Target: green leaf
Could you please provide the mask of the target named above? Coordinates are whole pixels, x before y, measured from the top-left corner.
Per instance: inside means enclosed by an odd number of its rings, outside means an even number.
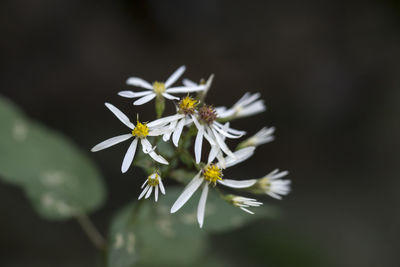
[[[269,213],[261,207],[254,211],[259,215],[248,214],[220,199],[215,190],[211,190],[207,203],[205,221],[203,229],[199,228],[196,216],[199,192],[194,195],[176,214],[170,214],[170,208],[183,190],[180,188],[168,187],[165,196],[161,195],[157,204],[151,199],[137,201],[124,208],[113,220],[110,233],[110,244],[108,258],[108,267],[129,267],[135,264],[142,266],[208,266],[208,259],[204,256],[207,251],[206,246],[208,233],[215,232],[228,231],[265,216]]]
[[[100,173],[90,159],[83,153],[69,140],[60,134],[26,118],[18,108],[6,99],[0,97],[0,122],[2,126],[0,130],[0,180],[22,187],[38,212],[47,219],[67,219],[78,213],[86,213],[92,211],[101,205],[105,197],[105,192]]]
[[[196,172],[191,171],[187,171],[183,169],[176,169],[178,170],[174,170],[170,173],[170,177],[179,182],[183,183],[187,184],[186,183],[190,182],[190,181],[196,174]]]
[[[206,239],[205,233],[198,228],[196,221],[188,220],[181,216],[176,216],[170,213],[170,208],[178,193],[176,189],[167,189],[167,196],[160,196],[159,202],[155,203],[152,199],[138,201],[129,205],[120,212],[113,221],[111,228],[109,253],[108,258],[108,266],[113,267],[129,267],[136,263],[141,266],[190,266],[191,263],[199,259],[204,252]]]

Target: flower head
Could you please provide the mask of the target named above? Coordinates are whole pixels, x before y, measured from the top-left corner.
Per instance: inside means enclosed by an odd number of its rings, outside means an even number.
[[[275,169],[275,170],[261,178],[257,180],[253,187],[251,187],[249,191],[253,193],[262,194],[266,194],[274,198],[278,199],[282,199],[282,196],[290,193],[290,188],[291,180],[286,180],[280,179],[287,175],[288,171],[279,172],[279,169]]]
[[[177,93],[187,93],[201,91],[205,89],[205,85],[186,86],[172,87],[171,88],[172,84],[176,82],[184,72],[186,68],[185,66],[181,66],[164,82],[156,81],[151,84],[143,79],[136,77],[131,77],[125,82],[129,85],[135,86],[147,89],[147,91],[138,92],[128,91],[122,91],[118,93],[120,96],[128,98],[139,98],[132,104],[137,105],[141,105],[146,103],[150,101],[156,97],[163,97],[172,100],[178,100],[179,98],[170,94]]]
[[[181,99],[181,100],[179,103],[179,112],[184,114],[186,115],[190,115],[194,114],[195,111],[198,104],[198,101],[194,99],[189,96],[184,97],[186,98]]]
[[[174,213],[180,209],[190,198],[199,187],[203,184],[203,187],[197,210],[197,217],[200,227],[202,227],[204,221],[204,217],[207,197],[210,183],[214,185],[220,184],[228,187],[235,188],[247,188],[252,186],[256,183],[256,179],[244,180],[237,180],[223,179],[222,167],[218,164],[210,164],[203,168],[192,180],[185,188],[173,205],[171,209],[171,213]],[[254,152],[254,148],[247,147],[241,150],[236,151],[232,157],[226,157],[225,161],[228,167],[235,165],[241,162],[251,156]]]
[[[169,130],[161,126],[164,126],[157,121],[146,123],[141,123],[138,119],[136,126],[132,123],[126,115],[117,108],[111,104],[105,103],[106,107],[124,124],[131,129],[131,133],[127,134],[120,135],[106,140],[98,144],[91,149],[92,152],[96,152],[107,148],[127,140],[131,138],[134,138],[125,155],[121,168],[122,173],[125,173],[129,168],[134,158],[138,142],[140,141],[144,153],[149,155],[151,157],[156,161],[163,164],[168,164],[168,162],[161,156],[154,152],[155,149],[146,138],[148,136],[158,136],[163,134]]]
[[[160,176],[157,172],[155,172],[148,176],[148,177],[141,187],[143,190],[139,196],[138,198],[139,200],[145,197],[145,199],[149,198],[154,188],[154,194],[155,200],[157,203],[158,199],[158,193],[160,189],[161,193],[165,195],[165,189]]]
[[[230,120],[233,119],[254,115],[262,112],[266,110],[266,107],[263,100],[258,100],[260,94],[258,93],[252,94],[248,92],[241,97],[229,110],[224,107],[218,107],[217,109],[219,114],[219,118],[228,119]]]
[[[228,195],[224,197],[228,202],[237,207],[238,207],[244,211],[251,214],[254,214],[254,212],[253,212],[246,208],[253,207],[257,207],[263,204],[262,202],[259,202],[255,199],[245,197],[234,195]]]
[[[274,140],[274,136],[273,135],[275,131],[275,127],[264,127],[254,135],[242,142],[238,145],[238,148],[243,148],[249,146],[258,146],[267,143],[271,142]]]

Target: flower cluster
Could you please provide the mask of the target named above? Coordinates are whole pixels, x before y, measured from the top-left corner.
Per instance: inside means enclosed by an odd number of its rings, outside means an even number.
[[[197,218],[199,225],[203,227],[208,191],[215,187],[222,186],[255,194],[263,194],[279,199],[290,192],[290,180],[281,179],[289,173],[276,170],[259,179],[234,180],[225,178],[224,173],[226,169],[245,161],[253,155],[257,146],[273,141],[274,127],[265,127],[253,136],[239,143],[235,150],[231,150],[227,144],[225,139],[239,139],[245,135],[246,131],[231,128],[230,124],[233,120],[257,114],[267,109],[259,93],[246,93],[231,107],[215,107],[204,102],[215,75],[210,76],[207,81],[203,80],[198,84],[187,79],[183,79],[183,86],[172,87],[184,73],[185,67],[181,66],[164,82],[157,81],[150,83],[138,77],[132,77],[127,80],[127,85],[143,88],[144,91],[138,92],[125,90],[118,93],[121,97],[137,99],[132,103],[136,106],[147,103],[156,98],[156,106],[157,119],[150,122],[139,121],[139,115],[136,120],[136,125],[121,111],[110,103],[105,103],[106,107],[124,124],[130,129],[129,133],[110,138],[93,147],[91,151],[96,152],[132,138],[133,139],[123,159],[121,169],[122,173],[127,172],[133,161],[139,141],[144,154],[149,156],[152,160],[153,169],[143,184],[139,199],[149,198],[153,191],[156,202],[159,192],[166,193],[161,177],[168,180],[171,168],[162,168],[163,165],[168,165],[170,161],[179,159],[179,153],[187,153],[192,159],[192,167],[197,168],[197,173],[186,186],[171,208],[171,213],[177,212],[191,197],[201,187],[201,194],[197,211]],[[221,190],[218,190],[224,200],[248,213],[253,214],[248,208],[262,205],[262,203],[252,198],[232,194],[224,195]],[[171,157],[162,156],[156,146],[161,140],[168,143],[172,138],[172,143],[180,152]],[[174,101],[176,113],[163,117],[166,99]],[[209,145],[209,152],[203,161],[203,142],[204,138]],[[193,156],[188,150],[194,137],[194,146]],[[187,94],[182,97],[173,96],[178,93]]]

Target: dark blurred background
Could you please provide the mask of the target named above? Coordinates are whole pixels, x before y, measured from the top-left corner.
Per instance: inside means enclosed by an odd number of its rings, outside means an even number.
[[[139,111],[143,120],[153,120],[154,114],[151,104],[134,108],[129,100],[117,96],[118,91],[126,89],[125,80],[134,75],[150,81],[166,79],[182,63],[189,67],[184,77],[197,80],[212,73],[217,74],[207,101],[216,105],[231,105],[247,91],[262,93],[268,107],[267,113],[234,122],[233,126],[253,134],[265,125],[277,127],[276,142],[260,147],[251,160],[228,174],[235,178],[260,177],[275,168],[288,169],[293,183],[293,192],[282,201],[261,198],[282,208],[283,218],[262,221],[231,233],[213,236],[211,250],[214,255],[222,256],[228,266],[400,266],[399,245],[399,140],[400,56],[400,4],[396,1],[277,1],[238,1],[220,0],[168,1],[20,0],[0,1],[0,93],[15,102],[31,117],[65,134],[86,151],[102,140],[123,133],[125,128],[102,104],[108,100],[133,117]],[[99,257],[75,221],[49,222],[42,219],[34,212],[20,189],[0,183],[0,266],[99,266]],[[127,146],[121,145],[103,152],[91,155],[104,174],[109,192],[107,205],[91,216],[102,231],[106,234],[111,216],[124,204],[136,198],[144,175],[139,169],[131,169],[127,175],[120,175],[120,165]]]

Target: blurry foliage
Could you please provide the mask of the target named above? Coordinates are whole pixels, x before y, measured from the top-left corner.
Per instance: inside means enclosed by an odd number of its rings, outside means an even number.
[[[88,213],[98,208],[103,202],[105,198],[105,191],[101,175],[91,160],[74,145],[70,140],[56,132],[28,119],[16,106],[6,99],[0,97],[0,179],[8,183],[19,186],[23,189],[39,214],[48,219],[66,219],[81,213]]]

